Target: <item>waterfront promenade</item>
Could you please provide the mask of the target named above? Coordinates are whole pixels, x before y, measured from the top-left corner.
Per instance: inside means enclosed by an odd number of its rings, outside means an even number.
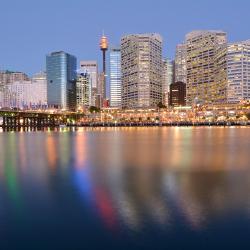
[[[127,109],[127,110],[107,108],[103,109],[98,112],[89,112],[88,110],[75,112],[56,110],[28,110],[24,111],[16,110],[0,110],[0,127],[4,128],[14,128],[31,127],[38,128],[49,127],[72,126],[95,127],[129,127],[166,126],[246,126],[250,125],[250,103],[244,104],[218,105],[191,107],[181,107],[165,109]]]

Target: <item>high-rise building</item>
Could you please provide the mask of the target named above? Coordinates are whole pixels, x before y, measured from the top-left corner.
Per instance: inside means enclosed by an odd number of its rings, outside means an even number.
[[[76,104],[77,108],[85,108],[91,106],[89,95],[90,95],[90,82],[91,77],[89,74],[85,73],[82,73],[77,76],[76,87]]]
[[[81,73],[88,74],[89,76],[89,91],[90,91],[89,95],[90,101],[90,105],[95,106],[96,95],[97,91],[98,79],[98,65],[96,61],[80,61],[80,69]]]
[[[63,109],[75,109],[76,103],[76,88],[75,84],[76,80],[76,57],[62,51],[57,52],[53,52],[46,57],[46,63],[48,94],[48,106],[55,107]]]
[[[174,82],[174,62],[169,59],[164,59],[163,62],[163,82],[162,87],[163,99],[162,103],[166,106],[168,106],[169,102],[169,89],[170,85]]]
[[[179,44],[176,46],[175,61],[175,67],[174,81],[177,82],[182,82],[186,83],[187,72],[186,71],[186,44]]]
[[[223,103],[237,103],[244,100],[250,100],[250,40],[245,41],[227,44],[220,46],[217,52],[216,59],[216,65],[217,69],[216,74],[216,81],[220,88],[217,94],[221,97],[216,102]]]
[[[170,106],[176,107],[181,106],[185,106],[186,104],[186,84],[182,82],[175,82],[177,83],[172,83],[170,86]]]
[[[122,82],[122,108],[141,108],[156,107],[162,100],[162,76],[163,72],[162,67],[162,37],[158,34],[137,34],[131,35],[124,36],[121,40],[121,60]]]
[[[217,102],[217,99],[220,98],[218,94],[220,86],[216,83],[215,79],[216,65],[215,61],[216,57],[216,53],[219,46],[226,43],[227,39],[226,37],[226,33],[222,31],[194,31],[186,35],[186,54],[187,76],[187,103],[191,105],[198,102],[206,104],[213,103]]]
[[[113,107],[121,107],[121,52],[120,48],[111,48],[110,53],[110,106]]]
[[[105,80],[106,78],[104,72],[102,72],[98,74],[98,82],[97,89],[96,100],[96,104],[95,106],[100,108],[104,106],[103,105],[105,100],[106,93],[105,95],[106,87]]]

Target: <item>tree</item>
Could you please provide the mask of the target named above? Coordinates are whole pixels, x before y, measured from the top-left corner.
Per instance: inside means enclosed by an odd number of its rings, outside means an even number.
[[[89,110],[91,113],[96,112],[96,113],[100,112],[100,108],[98,108],[94,106],[90,106]]]
[[[162,108],[166,108],[165,104],[164,106],[162,102],[159,102],[157,105],[157,107],[161,109]]]

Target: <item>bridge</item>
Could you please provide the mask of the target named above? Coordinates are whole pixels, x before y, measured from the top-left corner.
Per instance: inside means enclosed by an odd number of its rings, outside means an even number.
[[[80,119],[85,116],[84,115],[83,113],[71,112],[54,112],[42,110],[38,111],[30,110],[25,111],[15,110],[0,110],[0,127],[5,128],[33,127],[39,128],[46,127],[54,127],[62,125],[62,124],[73,125]]]

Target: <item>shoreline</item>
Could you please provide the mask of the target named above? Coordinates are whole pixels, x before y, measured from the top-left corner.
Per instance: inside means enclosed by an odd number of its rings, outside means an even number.
[[[74,128],[118,128],[135,127],[133,128],[140,127],[145,127],[143,128],[152,127],[250,127],[250,121],[246,122],[198,122],[194,123],[190,122],[183,122],[161,123],[108,123],[91,123],[83,124],[85,123],[79,124],[66,124],[50,126],[34,126],[36,125],[30,126],[4,126],[0,125],[0,129],[3,131],[15,131],[31,129],[32,130],[42,130],[48,128],[53,129]]]

